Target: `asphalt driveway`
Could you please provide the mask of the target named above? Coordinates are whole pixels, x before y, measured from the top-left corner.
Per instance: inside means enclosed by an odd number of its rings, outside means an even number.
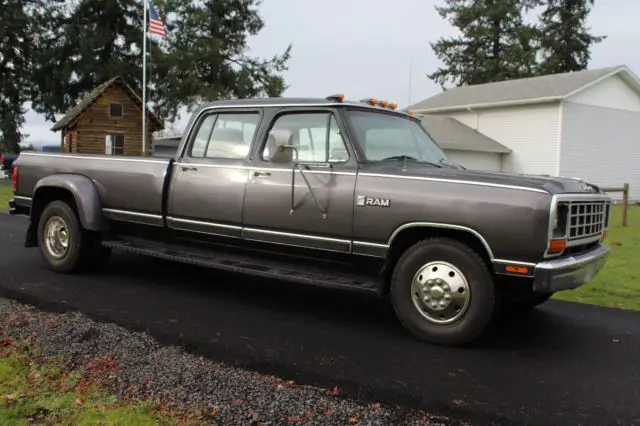
[[[116,255],[105,272],[87,276],[61,276],[41,267],[37,250],[22,248],[26,219],[0,214],[0,294],[53,310],[78,310],[98,320],[115,322],[133,329],[147,331],[164,342],[177,343],[224,362],[282,376],[303,383],[338,386],[351,397],[425,409],[483,424],[640,424],[640,313],[552,301],[526,317],[503,319],[482,343],[467,349],[441,348],[417,342],[404,332],[387,305],[370,297],[237,276],[128,255]]]

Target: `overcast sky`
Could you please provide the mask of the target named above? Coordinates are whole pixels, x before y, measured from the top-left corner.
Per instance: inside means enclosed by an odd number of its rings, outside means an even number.
[[[427,98],[440,91],[439,87],[428,80],[425,75],[440,65],[428,44],[442,36],[454,35],[454,30],[436,12],[434,5],[443,3],[438,0],[264,0],[260,11],[266,25],[259,35],[250,39],[251,54],[266,57],[282,52],[289,43],[293,43],[292,56],[286,78],[289,87],[284,96],[326,96],[333,93],[345,93],[349,99],[375,97],[395,102],[402,106]],[[640,14],[640,0],[598,0],[591,14],[589,23],[595,34],[609,36],[593,48],[590,69],[625,64],[640,76],[640,59],[636,47],[640,37],[640,26],[637,18]],[[43,118],[29,110],[23,131],[30,135],[26,142],[59,143],[59,135],[49,131],[52,124],[45,122]],[[189,117],[183,117],[177,127],[182,127]]]

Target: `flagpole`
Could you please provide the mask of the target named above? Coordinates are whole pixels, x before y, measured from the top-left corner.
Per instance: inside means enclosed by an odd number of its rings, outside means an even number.
[[[146,73],[147,33],[147,0],[143,0],[143,51],[142,66],[143,70],[142,75],[142,155],[145,156],[146,154],[147,125],[146,120]]]

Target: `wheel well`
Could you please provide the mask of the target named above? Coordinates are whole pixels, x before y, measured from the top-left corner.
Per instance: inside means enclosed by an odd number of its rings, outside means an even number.
[[[435,237],[448,238],[464,243],[480,255],[487,265],[491,265],[491,258],[487,249],[483,243],[477,236],[470,232],[462,230],[446,228],[424,227],[411,227],[403,230],[398,233],[393,240],[388,252],[387,259],[383,273],[382,295],[388,293],[390,287],[391,275],[396,264],[400,257],[409,247],[422,240]]]
[[[65,189],[56,187],[46,187],[42,188],[39,188],[34,195],[32,203],[30,215],[31,219],[27,232],[27,236],[26,247],[37,247],[38,245],[37,232],[41,214],[45,208],[50,202],[58,200],[66,202],[77,214],[77,208],[74,197],[71,192]]]

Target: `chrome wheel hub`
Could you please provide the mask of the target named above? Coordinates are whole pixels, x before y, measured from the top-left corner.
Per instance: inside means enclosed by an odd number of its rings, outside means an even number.
[[[464,315],[468,308],[471,296],[470,287],[466,278],[458,268],[448,262],[436,261],[424,265],[418,270],[413,279],[411,288],[413,303],[417,310],[429,321],[440,324],[446,324],[454,322]]]
[[[45,245],[48,252],[51,256],[57,259],[63,258],[67,253],[69,248],[70,238],[67,226],[63,219],[55,215],[48,220],[45,226]]]

